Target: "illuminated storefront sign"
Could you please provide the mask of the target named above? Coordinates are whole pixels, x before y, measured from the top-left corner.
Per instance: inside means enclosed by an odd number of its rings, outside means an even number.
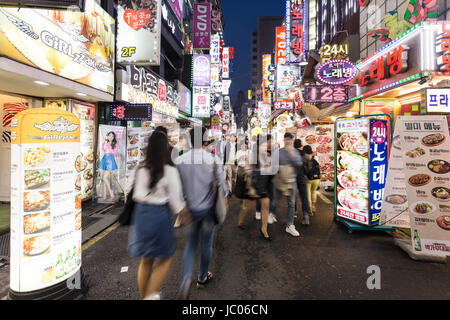
[[[427,112],[446,113],[450,113],[450,88],[434,88],[426,90],[427,100]]]
[[[213,34],[211,38],[211,48],[210,52],[211,54],[211,63],[214,64],[219,64],[221,63],[220,56],[220,38],[218,34]]]
[[[327,84],[336,85],[343,84],[349,82],[353,80],[357,73],[357,69],[355,65],[351,62],[343,59],[334,59],[324,63],[320,65],[316,72],[316,75],[321,82]]]
[[[210,117],[210,107],[211,103],[210,92],[210,87],[200,87],[194,86],[193,89],[193,111],[192,116],[195,117]]]
[[[151,121],[151,104],[114,104],[110,106],[110,121]]]
[[[286,27],[276,27],[276,64],[283,64],[285,63],[286,55]]]
[[[300,72],[300,66],[297,64],[278,64],[277,67],[276,92],[277,101],[289,101],[293,99],[293,95],[295,94],[297,90],[295,86],[299,84],[301,75]]]
[[[291,63],[300,62],[303,57],[305,48],[304,45],[304,28],[303,24],[304,20],[304,8],[305,2],[302,0],[287,0],[286,3],[286,62]]]
[[[344,43],[346,44],[342,44],[326,45],[320,48],[320,51],[319,51],[322,62],[326,62],[326,61],[337,58],[341,58],[344,59],[348,57],[349,53],[349,47],[348,43]]]
[[[223,48],[222,59],[222,76],[224,79],[228,79],[230,75],[230,52],[229,47],[225,47]]]
[[[292,110],[294,105],[293,102],[281,101],[275,101],[274,104],[274,109],[279,110],[279,109]]]
[[[210,55],[202,54],[194,54],[193,59],[193,86],[210,86],[211,82],[211,66]]]
[[[343,103],[348,101],[348,86],[305,86],[305,102],[316,103]]]
[[[442,28],[436,40],[436,48],[437,58],[438,70],[443,72],[450,73],[450,22],[445,22],[442,24]]]
[[[167,1],[171,7],[177,18],[180,23],[184,22],[183,21],[183,10],[184,0],[167,0]]]
[[[167,3],[166,5],[166,0],[163,0],[162,5],[162,19],[165,25],[170,31],[172,35],[179,45],[184,48],[183,35],[183,33],[180,27],[176,17],[174,16],[168,7]],[[167,0],[170,4],[171,0]],[[177,1],[179,0],[174,0]]]
[[[211,3],[194,3],[194,16],[193,39],[193,44],[195,49],[210,49],[211,35]]]
[[[263,69],[263,102],[266,104],[270,104],[272,95],[270,91],[268,90],[269,84],[269,77],[270,73],[269,68],[271,64],[271,56],[270,54],[266,54],[261,58],[263,59],[262,63]]]

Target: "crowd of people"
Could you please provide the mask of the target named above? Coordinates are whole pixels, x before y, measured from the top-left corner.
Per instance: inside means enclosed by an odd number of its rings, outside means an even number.
[[[294,223],[297,212],[297,189],[301,200],[302,224],[309,225],[311,216],[315,213],[318,186],[320,181],[320,169],[310,146],[302,146],[301,142],[290,133],[284,134],[284,144],[282,148],[269,136],[258,135],[248,139],[247,135],[229,136],[222,135],[221,139],[210,140],[205,127],[196,127],[181,137],[177,148],[169,144],[167,129],[161,126],[155,129],[149,140],[145,159],[136,170],[132,198],[135,203],[129,234],[128,252],[132,256],[140,258],[137,280],[141,298],[147,300],[161,299],[161,288],[170,268],[175,249],[175,237],[174,228],[187,227],[187,237],[182,259],[182,273],[178,293],[178,299],[188,299],[198,244],[200,244],[200,260],[196,286],[203,289],[213,278],[213,274],[209,269],[213,248],[214,231],[217,224],[215,214],[216,190],[223,190],[227,208],[229,198],[233,195],[241,200],[241,204],[237,225],[241,229],[246,230],[245,218],[250,213],[250,201],[256,201],[255,219],[261,221],[260,234],[263,240],[272,241],[268,231],[268,225],[278,222],[276,216],[280,201],[286,198],[288,207],[285,232],[297,238],[299,234]],[[175,223],[171,220],[173,215],[177,216]],[[221,185],[221,189],[214,188],[217,184]]]

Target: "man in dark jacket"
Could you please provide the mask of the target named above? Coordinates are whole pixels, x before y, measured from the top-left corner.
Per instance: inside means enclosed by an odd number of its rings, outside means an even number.
[[[300,198],[302,203],[302,207],[303,219],[302,224],[309,225],[309,218],[311,215],[307,194],[306,183],[306,179],[304,171],[304,166],[297,166],[297,185],[299,192]],[[302,150],[302,143],[300,139],[296,139],[294,142],[294,147],[299,153],[302,158],[304,164],[305,160],[304,154]],[[297,209],[297,203],[295,207]]]

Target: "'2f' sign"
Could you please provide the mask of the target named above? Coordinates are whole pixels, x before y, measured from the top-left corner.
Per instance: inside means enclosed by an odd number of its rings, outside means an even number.
[[[366,283],[368,289],[371,290],[375,289],[380,290],[381,288],[381,271],[380,267],[375,265],[372,265],[367,268],[367,274],[369,274],[370,275]]]

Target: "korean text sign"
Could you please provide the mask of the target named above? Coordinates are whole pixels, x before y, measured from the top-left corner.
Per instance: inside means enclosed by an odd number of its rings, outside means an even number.
[[[432,89],[427,89],[427,112],[446,113],[450,113],[450,88],[434,88]]]
[[[211,3],[194,3],[194,11],[193,44],[195,49],[209,49],[211,40]]]
[[[42,289],[64,281],[76,273],[81,268],[81,191],[76,189],[77,177],[80,173],[80,123],[78,117],[67,111],[42,108],[37,108],[20,112],[12,119],[11,170],[11,272],[10,288],[17,292],[27,292]]]
[[[193,54],[193,86],[210,86],[211,82],[211,56],[206,54]]]
[[[321,102],[330,103],[344,103],[348,101],[348,86],[305,86],[305,102],[318,103],[323,103]]]
[[[117,43],[117,62],[124,64],[159,65],[160,61],[161,31],[161,0],[151,0],[147,3],[136,9],[131,5],[129,6],[124,2],[117,7],[118,16]]]
[[[211,104],[210,91],[210,87],[200,87],[194,86],[193,89],[193,111],[192,116],[195,117],[210,117],[210,108]]]
[[[268,104],[270,104],[272,95],[270,91],[268,90],[269,84],[269,77],[270,73],[269,69],[271,62],[271,56],[270,54],[266,54],[261,58],[263,59],[262,63],[263,69],[263,103]]]
[[[387,124],[387,120],[370,119],[370,136],[369,143],[370,147],[369,170],[369,187],[370,191],[369,196],[369,222],[371,225],[379,223],[383,202],[384,186],[385,188],[388,159],[388,146],[389,134]]]
[[[305,2],[302,0],[286,0],[286,63],[293,63],[301,61],[304,53],[304,31],[303,27],[304,17],[304,8]]]
[[[276,27],[276,64],[283,64],[285,63],[286,55],[286,27]]]

